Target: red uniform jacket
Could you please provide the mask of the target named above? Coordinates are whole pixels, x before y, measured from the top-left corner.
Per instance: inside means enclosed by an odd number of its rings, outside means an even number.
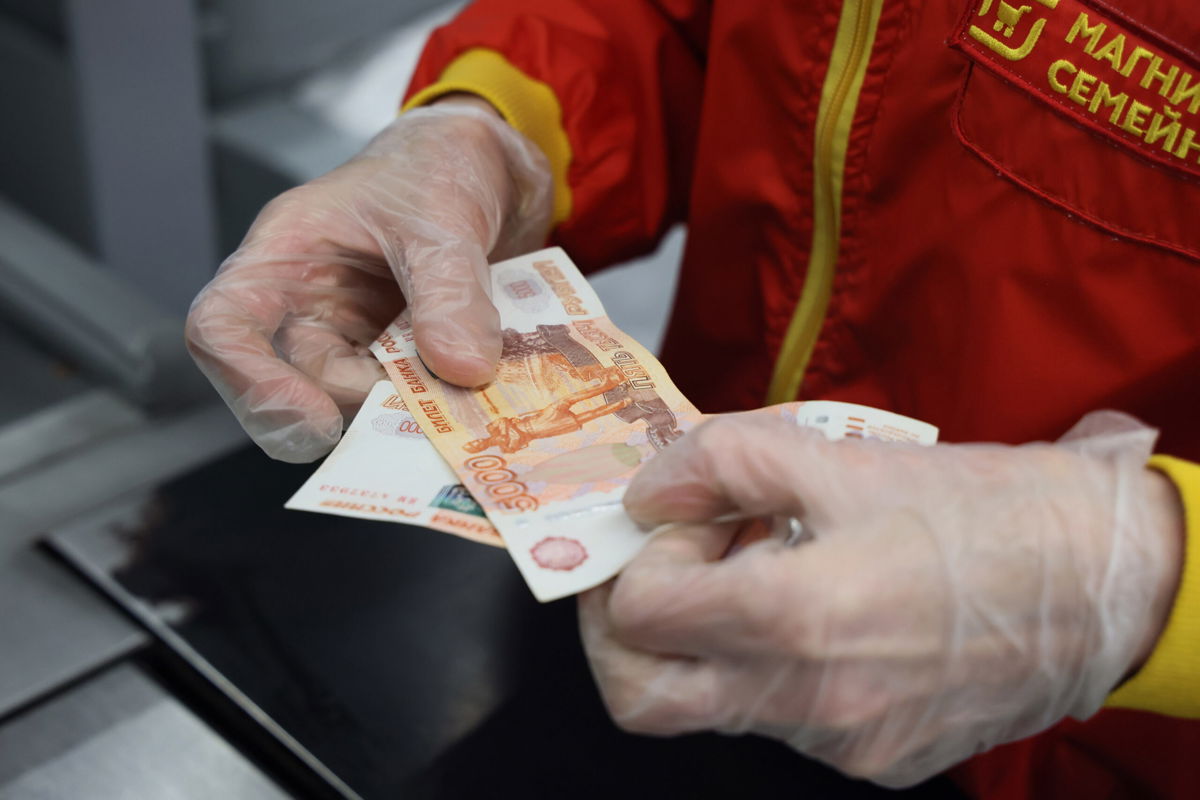
[[[1200,14],[1191,0],[849,0],[758,2],[751,0],[480,0],[431,39],[412,86],[434,84],[448,64],[472,48],[490,48],[554,91],[570,147],[570,212],[553,235],[585,267],[601,266],[649,250],[669,224],[686,220],[689,234],[678,296],[662,359],[680,388],[705,412],[743,409],[794,396],[852,401],[911,415],[941,427],[944,441],[1054,439],[1090,409],[1118,408],[1162,429],[1161,451],[1200,460],[1200,194]],[[1106,711],[1084,724],[1069,722],[1032,740],[1000,747],[958,771],[963,784],[980,797],[1194,796],[1200,784],[1200,724],[1135,712]]]

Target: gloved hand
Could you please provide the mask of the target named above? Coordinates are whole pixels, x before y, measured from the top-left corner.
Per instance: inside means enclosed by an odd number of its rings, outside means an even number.
[[[499,260],[538,247],[547,232],[551,206],[551,181],[547,161],[538,148],[491,112],[469,101],[406,112],[383,131],[353,160],[318,179],[282,194],[263,209],[242,244],[193,303],[186,330],[188,349],[251,436],[271,457],[292,462],[309,461],[327,452],[339,440],[345,416],[354,413],[382,371],[365,347],[408,301],[418,348],[425,362],[444,379],[468,386],[490,381],[501,347],[498,316],[490,300],[488,254]]]
[[[1157,434],[1126,415],[1105,411],[1088,416],[1057,444],[912,446],[849,440],[834,443],[778,419],[741,414],[709,422],[645,465],[624,496],[628,512],[641,523],[692,522],[658,535],[615,581],[580,597],[583,641],[610,714],[621,726],[636,732],[670,734],[707,729],[768,734],[851,775],[898,787],[918,782],[983,749],[1040,732],[1065,716],[1086,718],[1099,708],[1109,692],[1147,658],[1166,621],[1179,579],[1183,536],[1180,503],[1169,480],[1144,466]],[[758,541],[722,560],[735,525],[703,522],[734,511],[795,516],[816,539],[791,548],[776,540]]]

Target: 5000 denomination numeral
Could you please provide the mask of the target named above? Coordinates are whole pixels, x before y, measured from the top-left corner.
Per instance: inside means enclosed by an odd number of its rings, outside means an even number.
[[[515,511],[531,511],[538,508],[538,501],[528,493],[527,486],[517,479],[516,474],[508,468],[506,460],[497,455],[478,455],[464,461],[464,466],[471,470],[475,481],[483,486],[486,494],[502,508]]]

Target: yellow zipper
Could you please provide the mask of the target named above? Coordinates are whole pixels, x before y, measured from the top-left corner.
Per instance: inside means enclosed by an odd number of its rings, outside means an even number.
[[[871,53],[883,0],[844,0],[817,116],[814,147],[813,232],[809,263],[804,287],[785,336],[768,391],[768,403],[786,402],[795,398],[824,320],[830,298],[839,251],[843,178],[848,141],[859,95]]]

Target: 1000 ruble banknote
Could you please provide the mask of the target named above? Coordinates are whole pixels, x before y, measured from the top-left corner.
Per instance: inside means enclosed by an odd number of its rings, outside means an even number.
[[[609,321],[595,293],[562,250],[553,248],[494,265],[492,290],[503,331],[503,348],[495,380],[483,388],[466,389],[437,380],[419,358],[405,317],[390,325],[372,348],[419,425],[489,516],[537,599],[545,601],[576,593],[613,577],[645,543],[646,536],[623,511],[620,497],[639,466],[701,421],[700,412],[678,391],[654,356]]]

